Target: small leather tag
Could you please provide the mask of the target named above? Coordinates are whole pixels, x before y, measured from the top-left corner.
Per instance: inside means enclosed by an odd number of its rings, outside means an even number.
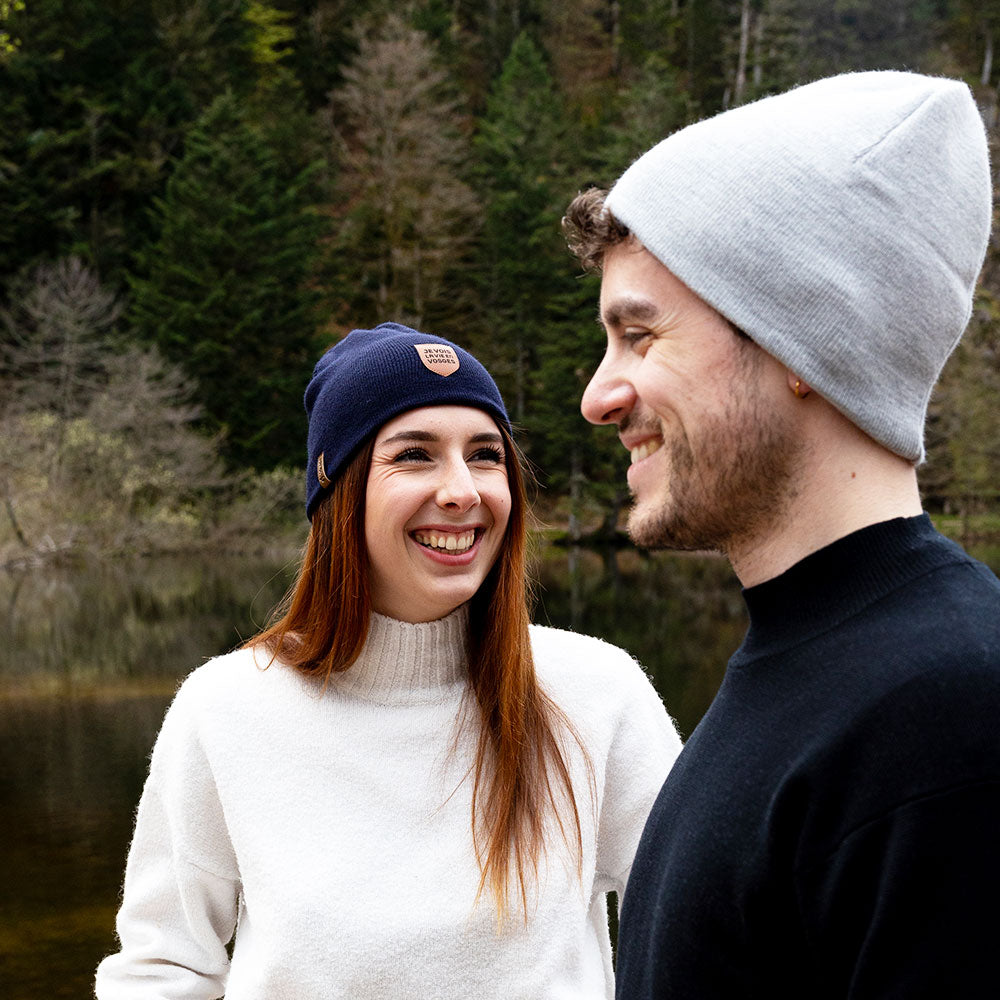
[[[321,487],[326,488],[330,486],[331,482],[327,476],[325,470],[324,453],[320,453],[317,460],[317,477]]]
[[[422,362],[427,369],[443,377],[447,377],[459,369],[460,363],[456,352],[449,346],[437,344],[418,344],[414,346]]]

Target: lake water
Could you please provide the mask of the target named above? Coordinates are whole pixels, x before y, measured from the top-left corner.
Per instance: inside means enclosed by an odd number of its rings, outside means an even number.
[[[82,569],[0,575],[0,826],[5,873],[0,888],[0,997],[9,1000],[91,996],[93,971],[101,956],[115,949],[113,923],[135,807],[145,778],[149,754],[165,710],[180,678],[207,658],[231,648],[259,627],[290,582],[295,566],[263,561],[157,560]],[[745,614],[737,582],[722,559],[669,554],[642,555],[633,550],[598,552],[547,548],[540,557],[537,621],[601,636],[629,650],[645,665],[683,734],[688,735],[715,694],[727,659],[745,630]]]

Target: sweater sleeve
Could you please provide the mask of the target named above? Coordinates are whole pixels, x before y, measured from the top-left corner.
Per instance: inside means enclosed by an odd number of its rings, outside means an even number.
[[[210,762],[199,732],[197,701],[193,691],[182,687],[164,722],[153,753],[150,771],[140,802],[126,870],[122,904],[116,921],[121,950],[105,959],[97,970],[96,993],[98,1000],[207,1000],[224,995],[229,964],[226,946],[235,929],[240,888],[237,868]]]
[[[619,701],[619,712],[605,770],[605,784],[599,820],[597,858],[597,888],[617,892],[621,901],[642,832],[653,804],[681,748],[681,740],[656,691],[638,664],[628,656],[628,665],[617,674],[626,695]]]

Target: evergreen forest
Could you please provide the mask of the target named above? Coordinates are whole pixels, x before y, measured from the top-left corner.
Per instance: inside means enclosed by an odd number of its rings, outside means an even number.
[[[603,349],[604,334],[596,322],[597,278],[583,275],[565,247],[559,221],[568,202],[583,187],[609,184],[633,159],[662,137],[704,116],[824,75],[852,69],[898,68],[959,77],[972,87],[994,143],[998,132],[994,39],[1000,36],[999,0],[238,0],[0,0],[0,566],[73,555],[246,548],[303,525],[304,387],[318,355],[349,330],[392,319],[455,340],[476,353],[497,378],[538,481],[542,520],[574,536],[612,532],[625,501],[625,454],[613,433],[589,426],[577,412],[580,394]],[[1000,522],[1000,260],[994,235],[970,327],[932,400],[922,483],[928,508],[973,528]]]

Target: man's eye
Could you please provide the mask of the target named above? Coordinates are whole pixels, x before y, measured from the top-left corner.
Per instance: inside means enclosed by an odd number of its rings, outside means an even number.
[[[621,339],[628,345],[633,346],[639,343],[651,335],[649,330],[641,329],[637,329],[627,328],[622,334]]]

